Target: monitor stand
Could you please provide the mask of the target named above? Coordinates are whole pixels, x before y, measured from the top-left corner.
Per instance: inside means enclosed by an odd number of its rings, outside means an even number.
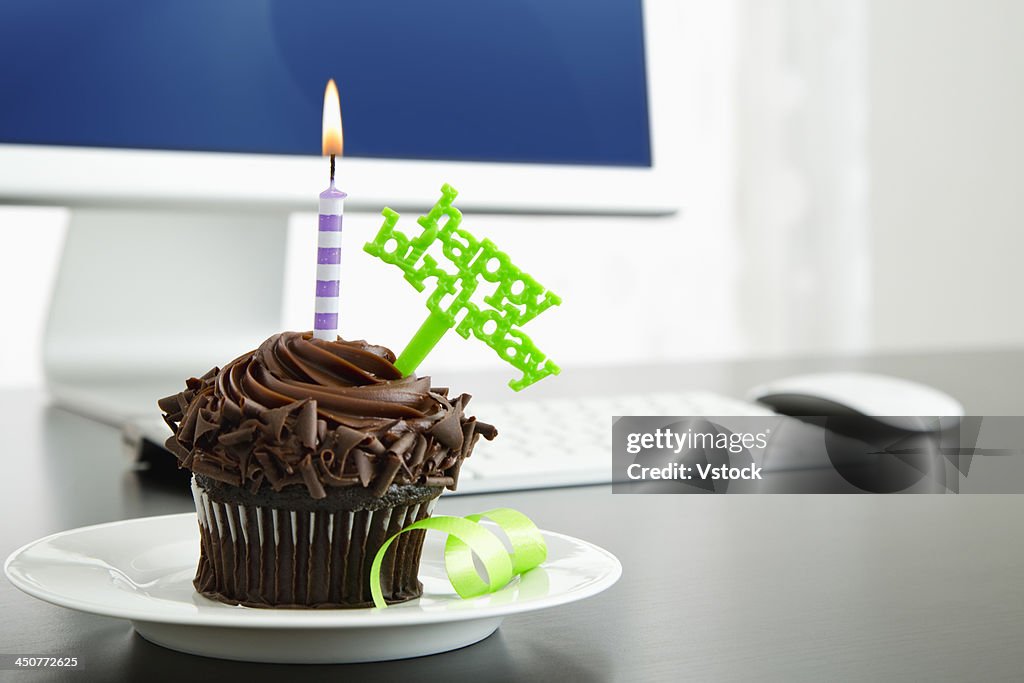
[[[277,208],[179,210],[169,207],[164,209],[76,208],[72,212],[44,337],[44,374],[55,403],[116,426],[138,416],[157,415],[156,399],[182,389],[187,377],[198,376],[254,347],[280,327],[288,212]]]

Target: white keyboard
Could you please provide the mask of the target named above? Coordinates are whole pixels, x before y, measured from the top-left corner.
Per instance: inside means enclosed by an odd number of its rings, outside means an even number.
[[[606,483],[611,483],[612,417],[617,415],[684,416],[772,416],[773,412],[760,405],[706,392],[680,392],[538,400],[514,400],[498,403],[472,402],[466,411],[497,427],[499,434],[493,442],[480,441],[461,469],[458,490],[449,495]]]
[[[611,455],[612,417],[616,415],[687,416],[770,416],[774,413],[760,405],[706,392],[680,392],[542,400],[516,399],[499,403],[471,402],[468,412],[497,427],[500,435],[492,442],[480,441],[461,469],[458,490],[445,495],[453,495],[605,483],[611,482]],[[159,418],[134,422],[124,427],[124,437],[129,446],[136,447],[145,439],[155,444],[162,444],[170,432]]]

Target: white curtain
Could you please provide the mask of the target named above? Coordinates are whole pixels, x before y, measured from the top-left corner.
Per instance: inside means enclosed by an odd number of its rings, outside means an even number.
[[[737,292],[740,335],[753,353],[859,350],[867,346],[870,290],[866,139],[867,101],[867,53],[866,0],[735,0],[735,84],[735,225],[740,261]]]

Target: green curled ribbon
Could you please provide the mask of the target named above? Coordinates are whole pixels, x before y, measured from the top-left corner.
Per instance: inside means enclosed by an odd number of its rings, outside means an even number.
[[[381,589],[380,572],[384,557],[392,542],[403,533],[418,529],[441,531],[447,534],[444,557],[448,578],[458,595],[464,599],[495,592],[506,586],[515,575],[522,574],[540,565],[547,558],[547,548],[539,529],[526,515],[509,508],[498,508],[464,517],[443,516],[431,517],[412,523],[386,540],[374,558],[370,572],[371,592],[375,607],[382,608],[387,606]],[[491,520],[501,528],[511,542],[512,552],[508,552],[500,538],[478,523],[483,517]],[[474,563],[474,553],[487,573],[487,581],[481,578]]]

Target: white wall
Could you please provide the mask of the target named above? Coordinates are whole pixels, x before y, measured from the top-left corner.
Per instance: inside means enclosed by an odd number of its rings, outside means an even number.
[[[1024,2],[1017,0],[872,0],[869,13],[870,165],[873,278],[873,346],[897,348],[1008,345],[1024,343],[1024,319],[1019,302],[1024,289],[1021,271],[1024,235]]]
[[[58,208],[26,207],[0,207],[0,387],[34,385],[41,383],[42,357],[42,338],[48,305],[57,270],[59,252],[65,233],[68,211]]]

